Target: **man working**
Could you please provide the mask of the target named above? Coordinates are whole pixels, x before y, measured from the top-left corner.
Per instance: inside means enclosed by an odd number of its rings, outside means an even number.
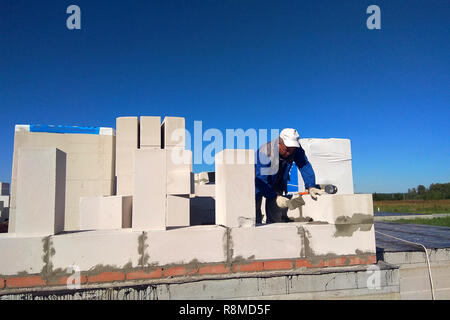
[[[312,167],[307,158],[303,149],[300,144],[298,131],[294,129],[284,129],[276,140],[269,142],[261,147],[257,152],[255,167],[256,214],[256,223],[262,223],[262,214],[261,209],[262,197],[266,197],[266,223],[287,222],[291,220],[286,216],[291,199],[285,196],[287,189],[287,183],[289,179],[289,173],[294,161],[300,170],[306,188],[313,199],[317,199],[317,196],[324,193],[315,182],[315,175]]]

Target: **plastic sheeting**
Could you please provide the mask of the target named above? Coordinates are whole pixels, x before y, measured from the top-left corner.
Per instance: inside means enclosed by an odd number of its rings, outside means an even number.
[[[352,168],[351,143],[349,139],[301,139],[300,143],[304,150],[315,172],[317,184],[332,184],[337,186],[338,190],[337,194],[353,194],[354,192]],[[304,186],[304,182],[299,171],[298,174],[298,188],[299,192],[305,191]]]
[[[15,125],[15,131],[18,132],[23,131],[39,133],[48,133],[71,134],[83,134],[104,135],[114,135],[114,129],[110,128],[102,127],[92,127],[74,126],[52,125],[39,125],[41,124],[36,125],[30,124],[32,125]]]

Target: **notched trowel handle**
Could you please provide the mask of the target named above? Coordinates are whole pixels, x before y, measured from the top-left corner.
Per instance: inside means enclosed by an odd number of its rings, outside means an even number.
[[[321,189],[325,191],[325,193],[330,194],[336,194],[338,190],[336,186],[334,185],[328,184],[330,185],[320,185]],[[310,193],[307,191],[305,192],[297,193],[301,195],[306,195]]]
[[[330,185],[326,185],[322,188],[322,186],[320,187],[326,192],[324,193],[331,194],[336,194],[338,190],[336,186],[334,185],[328,184]]]

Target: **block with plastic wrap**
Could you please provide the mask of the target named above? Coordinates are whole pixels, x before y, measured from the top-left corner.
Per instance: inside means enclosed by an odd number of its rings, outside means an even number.
[[[307,138],[300,141],[302,147],[305,151],[306,155],[314,170],[317,184],[322,185],[331,184],[336,186],[338,190],[337,194],[354,194],[352,167],[351,140],[347,139],[321,139]],[[299,171],[298,174],[298,188],[299,192],[305,191],[304,186],[304,182]]]
[[[67,157],[65,214],[65,231],[79,230],[79,201],[81,196],[101,196],[112,195],[114,184],[115,159],[114,155],[115,143],[115,132],[112,128],[98,127],[92,127],[37,125],[15,125],[13,163],[11,185],[9,232],[15,232],[16,218],[17,177],[18,165],[18,151],[22,148],[56,148],[66,153]]]

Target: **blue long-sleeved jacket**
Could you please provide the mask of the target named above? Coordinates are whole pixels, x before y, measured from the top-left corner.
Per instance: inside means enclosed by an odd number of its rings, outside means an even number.
[[[263,197],[270,200],[278,196],[273,187],[277,180],[278,175],[282,174],[282,182],[285,187],[289,179],[289,173],[292,166],[292,161],[287,161],[287,164],[282,173],[278,169],[279,165],[278,150],[278,139],[275,140],[264,145],[256,152],[255,159],[255,185],[256,197],[257,199]],[[305,188],[318,187],[315,182],[315,175],[312,167],[306,156],[305,151],[301,147],[296,149],[290,158],[294,161],[299,169],[305,184]]]

